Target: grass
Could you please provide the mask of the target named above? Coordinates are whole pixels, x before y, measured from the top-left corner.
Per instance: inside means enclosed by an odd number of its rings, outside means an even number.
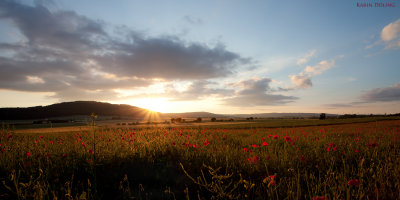
[[[227,199],[399,199],[400,181],[400,120],[365,122],[356,118],[352,123],[348,124],[331,125],[307,126],[316,124],[315,120],[305,121],[287,120],[281,122],[291,127],[277,128],[268,128],[268,121],[247,124],[206,127],[158,127],[138,129],[128,128],[96,128],[70,133],[17,133],[4,127],[0,134],[0,199],[120,199]],[[277,121],[273,121],[277,127],[282,126]],[[336,123],[327,120],[323,122]]]

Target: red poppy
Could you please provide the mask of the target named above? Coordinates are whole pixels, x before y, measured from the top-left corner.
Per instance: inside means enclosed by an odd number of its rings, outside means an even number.
[[[275,176],[273,175],[271,175],[269,176],[265,178],[264,178],[263,182],[268,184],[268,186],[275,186],[276,185]]]
[[[257,156],[255,156],[251,158],[248,158],[248,162],[251,163],[257,163],[259,159],[259,157]]]
[[[366,145],[369,146],[367,147],[374,148],[378,146],[378,144],[376,143],[371,143]]]
[[[7,135],[7,139],[9,139],[13,137],[12,135]]]
[[[317,197],[313,197],[312,200],[328,200],[328,198],[327,197],[319,196],[315,196]]]
[[[255,148],[258,148],[260,146],[256,144],[251,145]]]
[[[269,144],[267,142],[263,142],[262,146],[268,146]]]
[[[273,138],[274,139],[278,139],[278,135],[274,135]]]
[[[208,146],[210,143],[210,141],[209,143],[207,139],[205,139],[204,146]]]
[[[357,149],[354,151],[357,152],[357,153],[361,151]]]
[[[291,138],[289,137],[285,137],[287,136],[284,137],[285,141],[290,142],[291,140]]]
[[[27,157],[30,157],[31,155],[30,151],[29,153],[28,151],[26,154]]]
[[[64,153],[62,154],[62,158],[65,158],[67,155],[68,154]]]
[[[359,180],[357,179],[354,179],[350,180],[346,183],[349,185],[358,187],[359,185]]]
[[[298,158],[302,161],[305,161],[306,160],[304,155],[303,155]]]

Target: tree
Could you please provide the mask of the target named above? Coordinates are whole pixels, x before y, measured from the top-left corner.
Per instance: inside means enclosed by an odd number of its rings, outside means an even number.
[[[321,113],[319,119],[322,120],[326,119],[326,114],[325,113]]]
[[[202,122],[202,118],[200,117],[199,116],[196,120],[196,122]]]
[[[212,120],[210,121],[215,122],[216,120],[216,118],[214,117],[210,119]]]

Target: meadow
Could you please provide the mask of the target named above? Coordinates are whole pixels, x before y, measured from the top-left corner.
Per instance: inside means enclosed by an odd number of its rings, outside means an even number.
[[[12,129],[3,127],[0,133],[0,199],[314,199],[400,199],[400,120],[391,120],[353,123],[315,126],[315,122],[287,123],[270,127],[252,124],[209,126],[165,126],[146,128],[118,127],[104,127],[92,126],[88,129],[76,130],[69,132],[17,133]]]

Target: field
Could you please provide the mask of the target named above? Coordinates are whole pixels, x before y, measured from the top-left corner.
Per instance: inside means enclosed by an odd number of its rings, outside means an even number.
[[[377,120],[351,119],[354,121],[294,120],[280,120],[249,123],[218,124],[214,127],[208,123],[185,126],[93,126],[73,129],[69,127],[52,131],[17,131],[3,126],[0,135],[0,199],[201,199],[400,199],[400,120]]]

